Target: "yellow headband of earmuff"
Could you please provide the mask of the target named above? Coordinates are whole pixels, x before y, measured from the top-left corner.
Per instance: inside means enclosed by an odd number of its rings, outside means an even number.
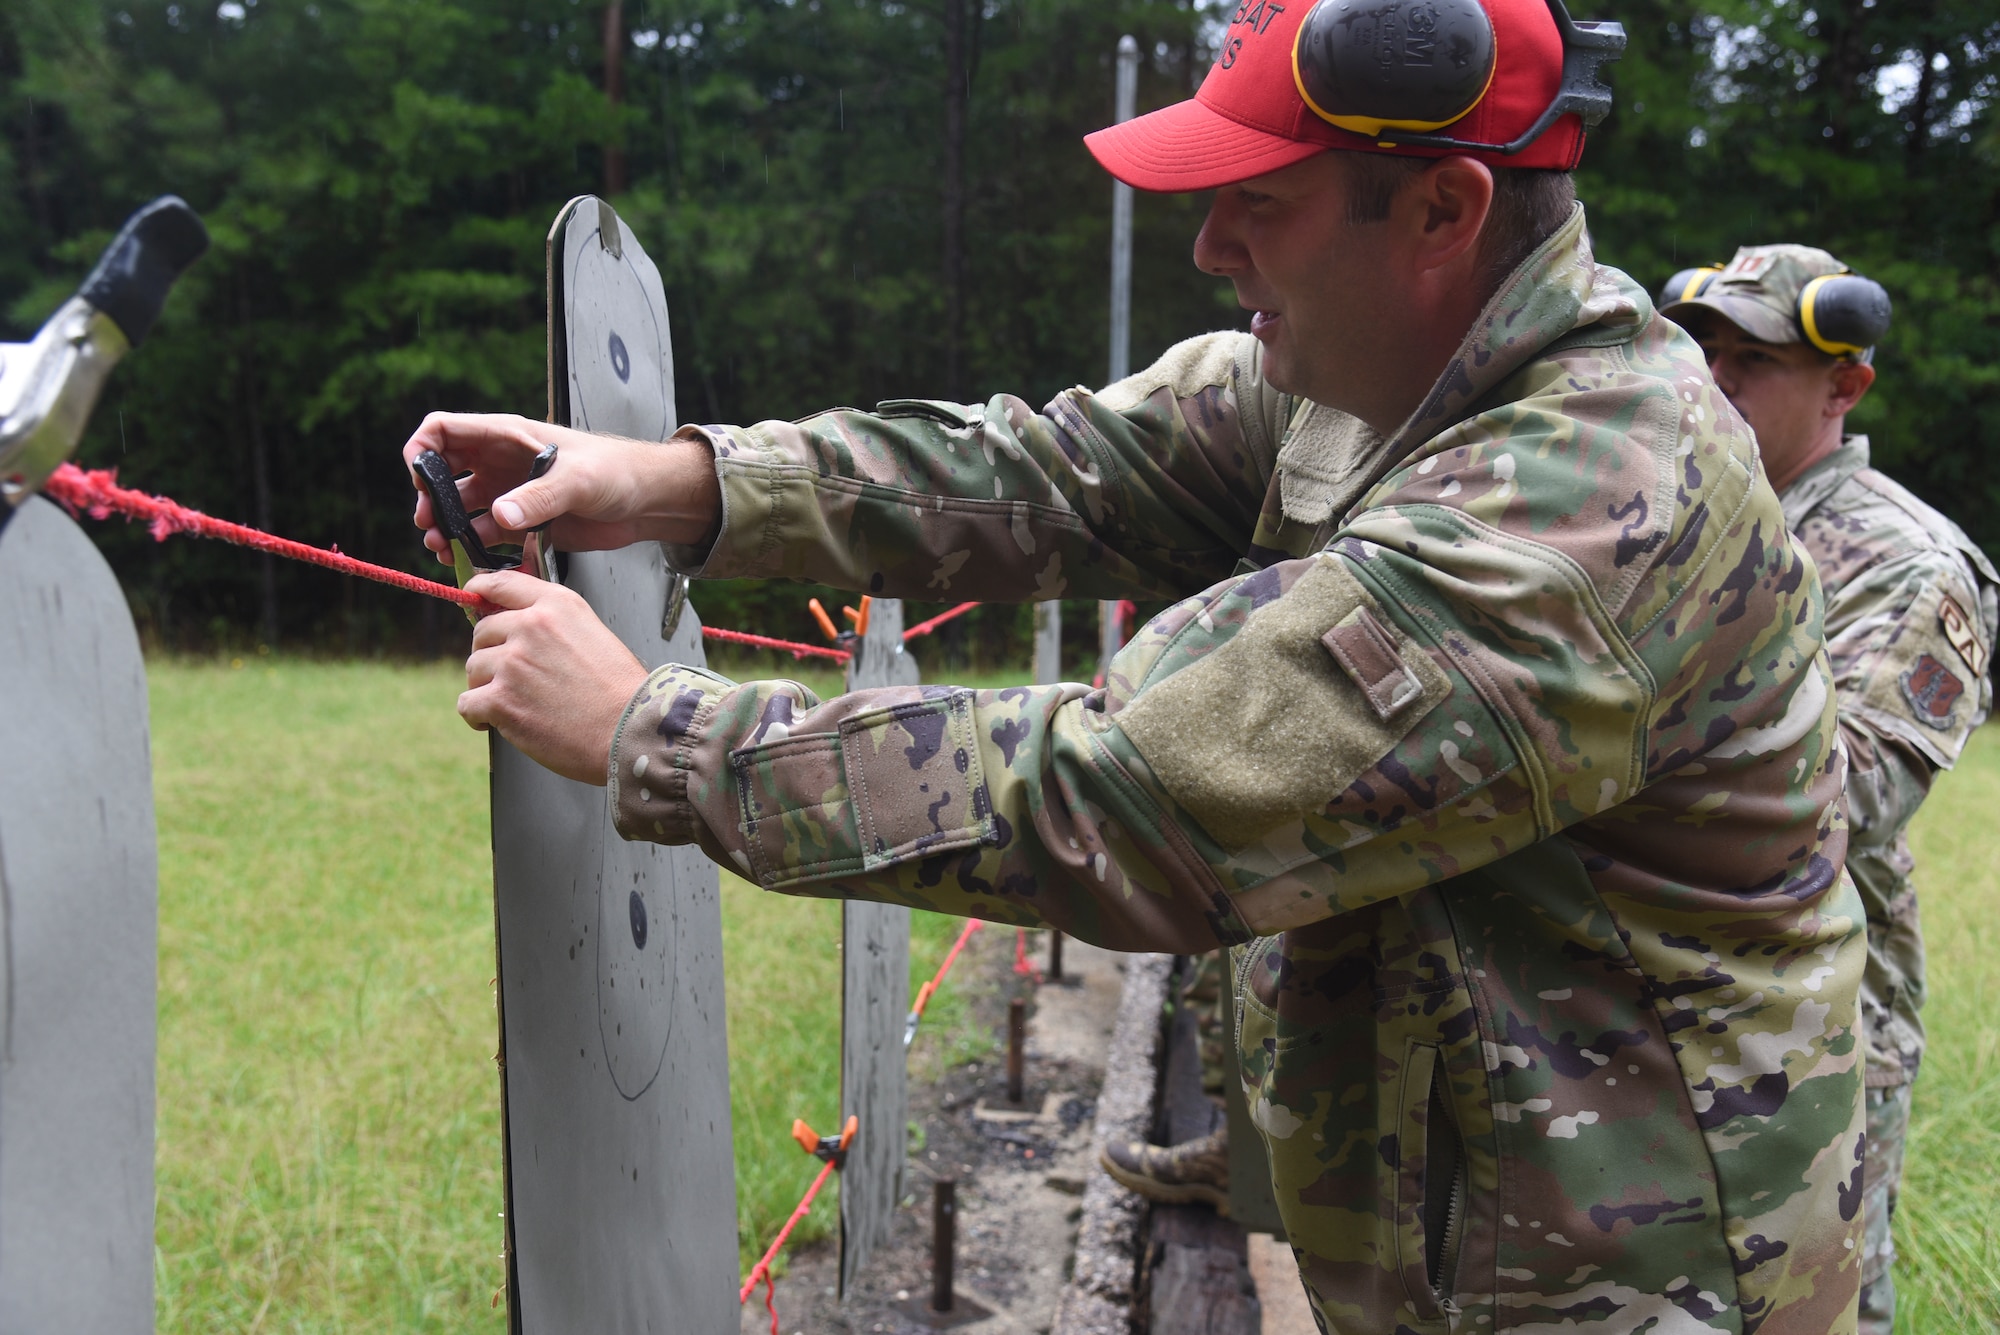
[[[1721,266],[1706,266],[1689,271],[1686,281],[1678,294],[1677,299],[1681,301],[1692,300],[1700,295],[1714,276],[1722,271]]]

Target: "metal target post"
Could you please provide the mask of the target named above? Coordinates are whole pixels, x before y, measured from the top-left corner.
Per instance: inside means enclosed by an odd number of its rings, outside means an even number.
[[[841,1115],[859,1117],[859,1132],[841,1173],[839,1293],[845,1296],[875,1249],[886,1243],[903,1185],[908,1108],[904,1035],[908,1010],[910,909],[899,905],[843,900]],[[915,658],[903,649],[903,605],[900,599],[870,599],[864,604],[846,673],[848,691],[914,684],[921,678]]]
[[[1133,187],[1116,180],[1113,185],[1108,383],[1118,382],[1130,374],[1130,330],[1133,208]],[[1128,33],[1118,42],[1116,62],[1115,119],[1118,124],[1131,120],[1136,112],[1136,83],[1139,52],[1136,40]],[[1100,638],[1100,681],[1125,637],[1118,601],[1099,602]]]

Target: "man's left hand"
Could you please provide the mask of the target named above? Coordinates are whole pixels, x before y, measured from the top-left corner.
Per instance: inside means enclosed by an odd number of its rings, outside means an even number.
[[[476,730],[494,729],[521,751],[558,775],[601,786],[606,783],[612,738],[629,700],[650,673],[579,595],[566,588],[517,572],[483,573],[465,587],[503,610],[483,617],[474,628],[472,652],[466,663],[468,688],[458,699],[458,713]]]

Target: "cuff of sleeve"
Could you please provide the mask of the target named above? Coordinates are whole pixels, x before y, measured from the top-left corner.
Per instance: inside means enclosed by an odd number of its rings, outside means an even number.
[[[758,443],[746,429],[738,427],[686,425],[673,438],[706,442],[712,452],[721,495],[722,513],[716,536],[706,547],[661,543],[664,559],[670,570],[689,579],[729,578],[753,571],[757,556],[766,549],[776,508],[776,495]]]
[[[689,793],[692,756],[729,683],[699,669],[670,664],[655,671],[633,696],[620,720],[612,743],[608,776],[609,797],[616,831],[625,839],[675,845],[701,842],[705,830]]]

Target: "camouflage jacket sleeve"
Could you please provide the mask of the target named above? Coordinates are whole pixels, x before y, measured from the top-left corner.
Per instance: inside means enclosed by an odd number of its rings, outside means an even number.
[[[1938,768],[1950,768],[1991,707],[1990,662],[1996,615],[1995,583],[1985,558],[1954,526],[1881,473],[1866,467],[1857,470],[1798,526],[1798,538],[1818,564],[1826,591],[1826,634],[1843,723],[1921,754]]]
[[[1912,874],[1915,866],[1906,829],[1930,790],[1937,769],[1933,761],[1895,738],[1879,735],[1863,720],[1844,714],[1840,729],[1850,760],[1846,795],[1851,819],[1847,866],[1866,914],[1869,949],[1860,1000],[1866,1051],[1865,1082],[1872,1087],[1894,1087],[1915,1079],[1926,1048],[1926,1033],[1921,1013],[1926,993],[1925,953]]]
[[[920,685],[861,691],[823,702],[791,681],[735,684],[686,666],[659,669],[635,698],[616,735],[611,780],[619,830],[628,837],[701,844],[711,856],[770,890],[874,899],[1013,923],[1046,923],[1098,944],[1127,949],[1203,951],[1357,907],[1487,861],[1541,837],[1552,817],[1509,730],[1439,653],[1427,651],[1356,560],[1329,551],[1218,585],[1157,617],[1118,655],[1104,691],[1061,685],[979,691]],[[1630,692],[1592,672],[1583,692],[1614,714],[1631,708]],[[1252,757],[1238,743],[1253,728],[1263,741]],[[1399,830],[1414,814],[1425,817],[1420,837]]]
[[[1838,791],[1831,753],[1832,702],[1818,640],[1818,587],[1779,526],[1775,496],[1755,483],[1746,436],[1700,431],[1681,448],[1673,399],[1659,391],[1648,485],[1669,503],[1579,503],[1557,546],[1531,537],[1550,526],[1522,497],[1554,493],[1580,470],[1547,442],[1576,429],[1561,413],[1570,378],[1552,369],[1515,404],[1442,433],[1385,480],[1330,549],[1221,583],[1154,618],[1118,657],[1101,693],[1061,685],[979,692],[926,685],[859,692],[823,703],[789,681],[736,684],[684,667],[661,668],[635,697],[614,741],[611,780],[619,829],[628,837],[701,844],[766,889],[891,901],[1015,923],[1047,923],[1108,947],[1196,951],[1321,920],[1458,875],[1572,827],[1607,848],[1666,834],[1681,803],[1706,814],[1740,803],[1797,830],[1780,855],[1731,858],[1731,873],[1816,894],[1838,874],[1821,847],[1831,832],[1786,805],[1794,771]],[[1600,585],[1572,555],[1597,548],[1607,576]]]
[[[1097,393],[1079,387],[1059,394],[1040,414],[1012,395],[970,405],[924,400],[888,400],[872,413],[843,408],[792,423],[684,428],[712,444],[723,497],[723,528],[709,551],[669,547],[669,562],[689,576],[799,578],[892,597],[996,600],[1182,596],[1227,575],[1249,543],[1270,482],[1287,402],[1261,380],[1261,345],[1241,332],[1205,335],[1172,348],[1157,364]]]

